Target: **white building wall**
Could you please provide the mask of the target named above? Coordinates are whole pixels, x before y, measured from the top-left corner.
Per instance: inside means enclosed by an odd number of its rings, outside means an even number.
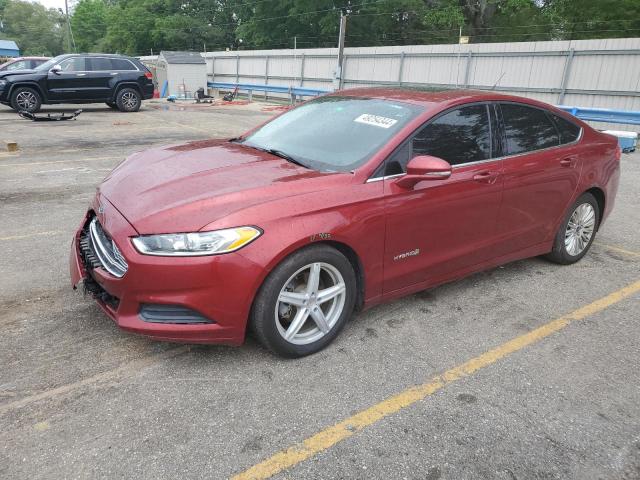
[[[596,107],[640,111],[640,38],[610,39],[453,45],[426,45],[346,48],[342,88],[382,85],[423,85],[488,89],[496,85],[495,90],[537,99],[550,103],[584,107]],[[205,52],[209,81],[297,86],[332,90],[337,58],[337,49],[317,49]],[[593,124],[599,128],[610,128],[635,131],[640,129],[636,126]]]

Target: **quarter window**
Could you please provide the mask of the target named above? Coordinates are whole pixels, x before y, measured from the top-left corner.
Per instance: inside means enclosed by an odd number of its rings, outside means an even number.
[[[572,143],[577,140],[580,134],[580,127],[569,121],[556,115],[551,115],[558,129],[560,136],[560,140],[562,144]]]
[[[511,155],[547,148],[559,145],[560,141],[557,129],[545,111],[541,109],[515,104],[501,104],[507,147],[507,153]]]
[[[132,70],[136,70],[136,68],[132,63],[131,61],[125,59],[113,58],[112,57],[111,61],[114,70],[125,71]]]

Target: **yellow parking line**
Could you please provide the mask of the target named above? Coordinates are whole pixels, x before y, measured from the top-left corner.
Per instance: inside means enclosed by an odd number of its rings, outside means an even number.
[[[356,433],[390,415],[410,406],[442,389],[449,384],[468,376],[565,328],[573,322],[594,314],[640,291],[640,280],[639,280],[596,301],[552,321],[521,336],[515,338],[435,377],[427,383],[413,387],[362,411],[324,430],[289,448],[278,453],[245,471],[234,476],[232,480],[266,479],[289,468],[294,466],[352,436]]]
[[[39,236],[51,236],[56,235],[64,233],[60,231],[46,231],[44,232],[38,232],[29,234],[19,235],[12,236],[0,237],[0,241],[19,240]]]
[[[631,256],[640,257],[640,252],[636,252],[625,249],[620,247],[604,244],[597,242],[593,242],[597,245],[609,250],[627,255]]]
[[[81,159],[67,160],[52,161],[42,162],[18,163],[8,164],[1,164],[0,162],[0,167],[22,167],[40,165],[44,165],[66,163],[73,163],[89,161],[109,160],[114,159],[124,159],[125,155],[120,156],[93,157],[86,157]]]

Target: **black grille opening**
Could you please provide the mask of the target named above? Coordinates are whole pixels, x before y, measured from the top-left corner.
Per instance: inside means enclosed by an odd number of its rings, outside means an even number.
[[[78,243],[81,261],[88,275],[83,279],[83,288],[84,294],[88,294],[97,300],[108,306],[115,311],[117,310],[120,302],[119,298],[106,291],[92,276],[92,269],[103,266],[95,253],[89,237],[89,225],[93,217],[87,221],[80,235]]]
[[[119,298],[110,294],[99,284],[90,276],[87,276],[83,281],[84,294],[90,294],[94,298],[99,301],[108,306],[115,311],[117,310],[120,302]]]
[[[151,304],[142,304],[140,310],[139,314],[143,321],[151,323],[176,324],[210,324],[214,322],[198,312],[183,306],[175,305]]]
[[[83,261],[86,267],[91,269],[100,267],[117,278],[123,277],[128,268],[126,261],[109,235],[102,227],[96,216],[92,216],[88,220],[80,235],[79,242],[79,247]]]

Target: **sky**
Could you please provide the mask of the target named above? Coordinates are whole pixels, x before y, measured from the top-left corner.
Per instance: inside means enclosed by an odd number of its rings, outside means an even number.
[[[45,7],[50,8],[62,8],[64,11],[64,0],[35,0],[36,3],[40,3],[44,5]]]

